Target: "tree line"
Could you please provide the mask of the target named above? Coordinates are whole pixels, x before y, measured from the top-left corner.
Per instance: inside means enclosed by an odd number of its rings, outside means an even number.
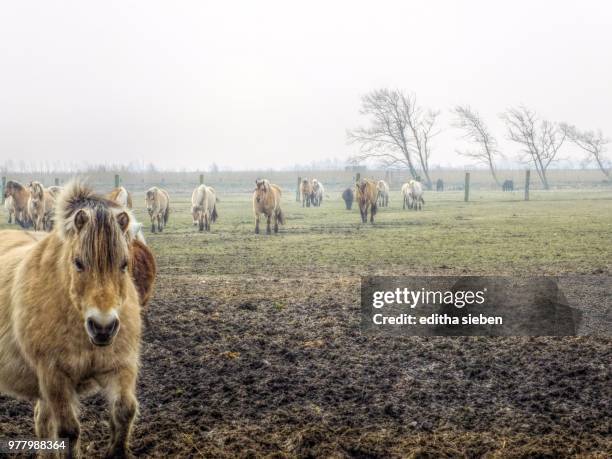
[[[373,159],[388,168],[398,167],[406,168],[414,179],[421,177],[427,187],[431,188],[430,165],[432,139],[442,131],[439,125],[439,111],[429,109],[418,104],[415,95],[398,89],[379,89],[362,96],[360,113],[368,118],[368,125],[347,131],[348,143],[359,145],[359,151],[350,160],[356,164]],[[539,117],[535,111],[522,105],[510,108],[499,115],[505,124],[507,139],[515,143],[520,147],[518,159],[534,168],[544,188],[549,189],[547,171],[552,164],[560,159],[559,152],[565,142],[571,142],[584,152],[586,162],[595,164],[610,181],[610,167],[605,155],[610,139],[605,137],[601,131],[583,130],[564,122],[558,123]],[[496,163],[503,155],[499,149],[497,140],[480,114],[468,105],[457,105],[450,110],[453,117],[452,126],[462,132],[462,137],[472,145],[472,149],[457,151],[459,155],[470,158],[487,166],[495,183],[502,186],[496,171]]]

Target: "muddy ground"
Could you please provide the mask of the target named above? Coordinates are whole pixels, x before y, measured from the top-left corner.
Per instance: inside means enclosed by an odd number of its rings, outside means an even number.
[[[355,276],[295,278],[163,275],[158,279],[157,294],[148,311],[149,324],[144,335],[143,357],[138,396],[142,407],[131,447],[138,457],[433,457],[609,457],[612,453],[611,422],[611,339],[602,337],[544,338],[383,338],[362,335],[359,328],[359,279]],[[99,456],[108,437],[107,412],[101,396],[85,401],[82,414],[83,448],[89,457]],[[0,396],[0,437],[33,436],[32,413],[30,405]]]

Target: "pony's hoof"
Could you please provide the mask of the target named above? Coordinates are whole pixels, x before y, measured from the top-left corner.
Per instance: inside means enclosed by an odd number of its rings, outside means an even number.
[[[134,456],[126,450],[120,450],[109,448],[105,454],[104,457],[106,459],[124,459],[133,458]]]

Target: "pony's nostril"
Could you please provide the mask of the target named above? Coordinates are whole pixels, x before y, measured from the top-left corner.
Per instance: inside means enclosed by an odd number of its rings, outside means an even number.
[[[98,330],[97,324],[96,323],[92,318],[88,318],[87,321],[87,327],[88,329],[93,335],[97,334]]]
[[[118,330],[119,326],[119,321],[118,319],[114,319],[111,323],[107,325],[106,329],[106,333],[111,337],[115,336]]]

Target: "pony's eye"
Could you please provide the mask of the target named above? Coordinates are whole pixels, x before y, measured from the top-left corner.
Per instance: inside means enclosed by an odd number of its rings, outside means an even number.
[[[126,272],[127,272],[128,267],[128,263],[129,262],[125,261],[121,264],[120,268],[121,272],[125,273]]]
[[[77,272],[81,272],[84,271],[85,267],[83,263],[79,258],[75,258],[74,263],[75,268]]]

